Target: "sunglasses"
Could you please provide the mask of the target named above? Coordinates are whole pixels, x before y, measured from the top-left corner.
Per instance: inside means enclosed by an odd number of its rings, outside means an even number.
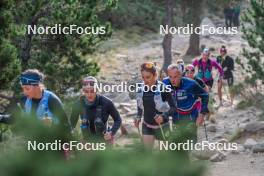
[[[152,63],[146,63],[142,65],[142,68],[146,69],[144,68],[148,69],[152,69],[155,65]]]
[[[184,64],[184,62],[182,61],[177,61],[177,64]]]
[[[186,70],[187,75],[188,74],[191,74],[195,72],[195,70]]]

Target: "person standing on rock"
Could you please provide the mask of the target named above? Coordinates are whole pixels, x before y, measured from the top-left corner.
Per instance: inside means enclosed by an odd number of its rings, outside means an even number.
[[[227,28],[232,27],[233,20],[234,14],[234,10],[233,3],[231,3],[225,8],[224,9],[225,23]]]
[[[172,64],[167,68],[168,77],[163,80],[163,83],[171,87],[171,94],[173,98],[176,110],[172,116],[174,125],[177,127],[181,127],[185,131],[189,134],[189,138],[193,140],[193,141],[197,141],[197,126],[202,125],[204,120],[204,116],[209,112],[208,107],[208,102],[209,96],[205,89],[200,86],[197,82],[191,79],[182,76],[183,72],[182,66],[178,64]],[[199,97],[201,100],[200,110],[199,108]]]
[[[146,62],[141,65],[141,72],[143,83],[138,86],[137,91],[137,100],[138,112],[137,116],[134,121],[135,125],[138,129],[143,115],[142,132],[142,139],[144,146],[148,149],[152,149],[154,145],[155,139],[160,140],[166,140],[169,134],[169,116],[175,109],[175,105],[173,101],[172,97],[170,93],[170,89],[167,89],[163,83],[157,80],[157,69],[154,64],[155,63],[150,62]]]
[[[81,119],[81,124],[80,126],[84,140],[97,140],[102,141],[102,140],[106,141],[111,144],[113,143],[114,136],[120,127],[122,122],[120,115],[116,108],[111,100],[104,96],[97,93],[96,86],[98,83],[95,77],[89,76],[82,79],[82,89],[83,95],[77,100],[73,106],[70,120],[73,127],[75,128],[78,120]],[[110,128],[108,125],[109,114],[113,118],[114,122],[113,126]]]
[[[222,46],[220,50],[220,54],[221,55],[217,56],[217,61],[222,67],[224,72],[223,81],[218,81],[218,95],[220,98],[221,101],[222,99],[222,87],[224,86],[223,83],[227,83],[229,87],[229,93],[230,97],[231,105],[233,104],[234,96],[232,92],[231,91],[232,85],[233,87],[234,78],[233,74],[234,68],[234,59],[227,55],[227,50],[225,46]]]
[[[240,23],[239,19],[241,8],[239,2],[236,2],[235,6],[234,7],[233,22],[233,23],[235,27],[239,27]]]

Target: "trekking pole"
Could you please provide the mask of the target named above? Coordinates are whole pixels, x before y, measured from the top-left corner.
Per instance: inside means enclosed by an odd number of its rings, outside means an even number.
[[[159,126],[159,128],[162,134],[163,140],[166,140],[163,129],[160,123],[158,124]],[[154,118],[155,119],[159,117],[157,114]]]
[[[140,133],[139,125],[137,128],[139,137],[142,138],[141,131]]]
[[[209,142],[208,137],[207,130],[205,120],[204,122],[203,126],[204,124],[204,129],[207,142],[208,140]]]
[[[163,140],[166,140],[163,129],[161,125],[162,124],[159,124],[159,128],[160,128],[162,134]]]
[[[17,103],[17,105],[20,111],[23,112],[23,110],[20,103]]]
[[[172,125],[173,121],[172,123],[172,118],[169,119],[170,130],[172,133],[173,129],[173,123]]]

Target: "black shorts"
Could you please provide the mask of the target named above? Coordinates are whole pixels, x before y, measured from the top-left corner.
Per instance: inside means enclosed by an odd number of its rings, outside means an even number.
[[[156,129],[151,128],[147,127],[145,123],[142,123],[142,134],[145,135],[152,135],[158,140],[164,140],[162,134],[162,132],[160,128]],[[165,123],[167,124],[163,124],[162,127],[163,132],[165,136],[165,137],[169,137],[169,133],[170,131],[169,127],[169,123]]]
[[[230,77],[223,80],[226,80],[229,87],[233,86],[234,80],[234,78],[232,77]]]
[[[213,87],[214,80],[213,79],[211,80],[204,83],[211,88]]]

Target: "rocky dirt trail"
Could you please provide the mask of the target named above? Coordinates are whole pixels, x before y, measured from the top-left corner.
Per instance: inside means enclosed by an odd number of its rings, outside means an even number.
[[[264,161],[264,122],[258,121],[261,112],[253,107],[242,110],[236,109],[236,104],[240,101],[240,97],[236,97],[234,105],[230,106],[226,95],[224,95],[224,106],[221,107],[211,116],[216,119],[216,124],[206,121],[209,141],[214,142],[220,141],[228,144],[229,139],[240,131],[241,133],[240,137],[233,141],[238,143],[238,150],[233,152],[229,151],[223,151],[205,152],[201,154],[209,161],[207,176],[214,176],[226,175],[231,176],[245,176],[243,175],[259,176],[263,175]],[[107,83],[119,83],[123,81],[134,82],[139,81],[139,65],[147,60],[156,62],[158,66],[161,66],[163,59],[163,51],[161,45],[163,36],[159,36],[157,39],[149,41],[133,47],[124,49],[115,55],[115,60],[112,65],[104,65],[102,69],[107,71],[100,75],[103,81],[107,79]],[[117,135],[117,145],[124,146],[131,144],[135,139],[138,140],[138,131],[133,125],[133,118],[136,114],[136,102],[133,95],[126,93],[106,94],[115,101],[123,119],[124,125],[127,129],[130,137],[124,136]],[[227,46],[228,54],[234,58],[238,57],[242,58],[241,48],[248,45],[241,37],[241,32],[236,35],[205,35],[201,37],[201,43],[207,47],[216,49],[212,54],[216,56],[222,44]],[[182,57],[188,46],[189,36],[174,36],[172,47],[174,56],[173,63],[178,57]],[[223,25],[223,21],[217,18],[213,19],[205,18],[202,23],[213,26]],[[243,79],[240,71],[240,67],[236,64],[235,77],[235,81],[242,81]],[[204,127],[199,127],[198,131],[199,137],[199,141],[205,140]],[[217,100],[216,89],[216,83],[213,92],[214,96]],[[192,58],[183,58],[186,63],[190,62]],[[211,21],[215,21],[214,25]]]

